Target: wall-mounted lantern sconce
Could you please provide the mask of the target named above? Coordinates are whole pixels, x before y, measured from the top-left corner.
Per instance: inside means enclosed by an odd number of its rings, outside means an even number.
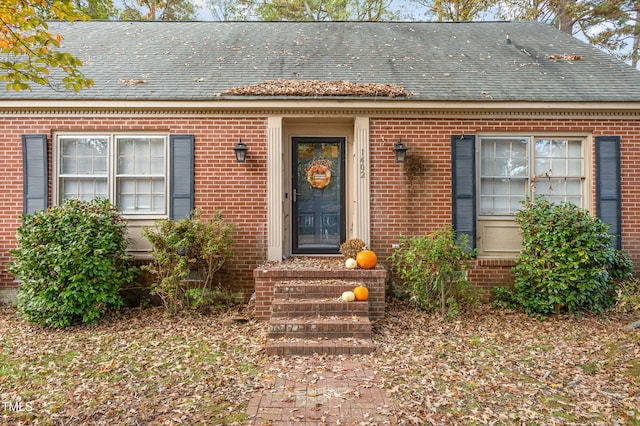
[[[408,147],[402,142],[401,137],[394,145],[393,151],[394,151],[395,162],[398,163],[404,163],[406,159],[406,153],[408,149]]]
[[[233,148],[235,152],[235,154],[237,162],[242,163],[246,161],[246,158],[247,146],[240,138],[238,142]]]

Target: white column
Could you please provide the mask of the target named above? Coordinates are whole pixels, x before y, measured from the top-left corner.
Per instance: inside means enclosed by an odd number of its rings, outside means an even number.
[[[267,254],[268,261],[278,261],[282,260],[283,252],[283,160],[282,124],[282,117],[269,117],[267,124],[268,129],[267,140],[267,241],[268,245]]]
[[[364,241],[368,245],[370,245],[370,164],[369,141],[369,117],[356,117],[355,121],[354,138],[354,151],[356,160],[357,174],[356,179],[354,229],[354,238],[358,238]]]

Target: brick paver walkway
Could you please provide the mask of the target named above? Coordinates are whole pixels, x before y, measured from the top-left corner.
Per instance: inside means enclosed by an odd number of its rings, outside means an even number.
[[[247,411],[251,425],[261,426],[265,425],[278,426],[295,424],[316,425],[389,425],[393,423],[391,413],[392,407],[385,391],[377,380],[376,372],[366,366],[366,362],[358,361],[356,357],[293,357],[277,359],[266,365],[262,373],[263,388],[256,392],[250,400]]]

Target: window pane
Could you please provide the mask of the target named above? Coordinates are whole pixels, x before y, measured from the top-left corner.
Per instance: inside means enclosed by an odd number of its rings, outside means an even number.
[[[118,141],[118,147],[119,155],[125,157],[133,157],[134,153],[134,141],[130,139],[126,139],[120,138]]]
[[[511,203],[509,207],[510,207],[510,211],[515,213],[516,212],[520,210],[523,206],[523,202],[524,202],[526,198],[523,194],[522,196],[514,196],[509,199]]]
[[[94,171],[93,169],[94,174],[106,175],[108,172],[108,160],[106,156],[102,157],[96,157],[94,160]]]
[[[482,138],[480,142],[481,157],[480,166],[480,214],[493,215],[508,215],[512,214],[521,208],[520,201],[526,197],[527,192],[528,172],[527,147],[529,138]]]
[[[137,180],[137,193],[144,193],[146,194],[150,193],[151,189],[151,183],[149,180],[145,179],[141,179]]]
[[[567,179],[566,182],[566,190],[567,196],[581,196],[582,194],[582,184],[581,179]]]
[[[122,212],[127,213],[132,213],[136,211],[135,208],[135,199],[134,195],[120,195],[119,199],[117,204]]]
[[[139,175],[145,175],[150,173],[149,161],[149,157],[147,156],[143,156],[136,154],[134,165],[134,174]]]
[[[550,157],[551,153],[551,141],[544,139],[539,139],[535,141],[535,153],[536,157]]]
[[[165,213],[165,189],[164,178],[151,178],[144,177],[142,178],[118,178],[118,204],[122,211],[126,211],[132,213]]]
[[[62,174],[77,174],[76,161],[76,157],[67,156],[63,156],[60,161],[61,161],[61,164],[60,169]]]
[[[568,141],[568,156],[574,158],[581,158],[582,156],[582,141],[578,140],[572,140]]]
[[[494,194],[499,195],[506,195],[510,194],[510,181],[507,179],[498,179],[494,180]]]
[[[151,196],[147,195],[138,194],[136,198],[136,205],[135,207],[137,212],[150,212],[151,210]]]
[[[164,158],[164,138],[155,138],[157,139],[152,139],[151,144],[151,156],[156,157],[160,157]]]
[[[107,178],[61,178],[61,186],[62,190],[61,197],[61,201],[62,201],[72,198],[77,198],[83,200],[90,200],[97,197],[104,198],[108,197],[107,188]]]
[[[569,159],[568,162],[568,168],[567,175],[570,176],[582,176],[582,165],[583,163],[581,159]]]
[[[124,211],[132,213],[159,213],[164,214],[165,210],[166,185],[165,180],[165,137],[141,137],[139,138],[118,138],[118,176],[117,191],[120,208]]]
[[[536,139],[536,172],[538,179],[535,186],[535,196],[545,196],[550,202],[556,203],[570,201],[577,205],[582,207],[582,197],[583,170],[584,166],[582,140],[556,139],[551,140],[543,139]],[[577,178],[569,179],[570,175]]]
[[[152,198],[153,202],[152,209],[153,211],[157,211],[164,210],[165,199],[164,194],[160,194],[158,195],[154,195]]]
[[[66,156],[75,156],[76,154],[76,139],[65,139],[60,141],[61,149],[61,155]]]
[[[134,173],[133,161],[131,157],[126,157],[120,156],[118,159],[118,173],[121,174],[126,174],[133,175]]]
[[[77,162],[76,173],[82,175],[94,174],[92,173],[93,169],[90,157],[79,157],[81,156],[77,157]]]
[[[566,176],[567,174],[566,160],[564,158],[562,159],[553,159],[551,162],[552,166],[551,167],[552,174],[556,176]]]
[[[108,182],[107,178],[108,170],[108,137],[100,137],[81,136],[77,137],[59,137],[59,148],[58,169],[60,174],[58,184],[60,202],[72,198],[76,198],[87,201],[98,197],[104,198],[108,197]]]
[[[154,175],[164,174],[164,158],[151,158],[150,169],[150,173]]]

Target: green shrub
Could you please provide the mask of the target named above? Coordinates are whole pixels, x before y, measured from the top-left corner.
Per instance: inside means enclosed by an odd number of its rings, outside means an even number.
[[[126,222],[108,200],[99,199],[88,202],[72,199],[64,203],[22,218],[24,223],[17,230],[18,247],[10,252],[13,257],[8,269],[22,282],[17,298],[19,311],[26,320],[40,325],[59,328],[66,327],[78,322],[94,323],[109,309],[121,307],[122,301],[119,292],[122,285],[133,280],[136,270],[126,252],[128,242]]]
[[[516,216],[516,222],[520,225],[522,236],[522,250],[516,260],[516,265],[513,269],[514,277],[514,287],[512,291],[501,291],[498,299],[508,305],[520,307],[530,315],[544,315],[565,311],[573,312],[580,311],[599,312],[612,306],[615,294],[615,282],[630,276],[632,265],[625,253],[614,248],[612,236],[607,234],[608,226],[599,219],[570,203],[552,204],[546,200],[526,201],[524,207]]]
[[[202,220],[202,212],[196,209],[191,218],[185,218],[177,221],[165,219],[155,221],[155,226],[143,228],[143,234],[152,244],[152,262],[142,267],[156,277],[156,281],[151,287],[151,293],[160,297],[169,314],[174,314],[184,310],[204,308],[222,299],[223,291],[214,285],[215,273],[221,269],[227,259],[233,255],[231,235],[237,226],[223,222],[222,212],[216,212],[213,217],[206,222]]]
[[[471,286],[466,279],[466,271],[474,254],[464,249],[467,245],[466,238],[456,244],[456,233],[449,227],[444,227],[426,236],[400,237],[400,247],[393,252],[391,259],[394,268],[397,272],[405,285],[412,301],[418,308],[430,311],[439,309],[443,316],[456,316],[461,306],[467,306],[476,302]]]

